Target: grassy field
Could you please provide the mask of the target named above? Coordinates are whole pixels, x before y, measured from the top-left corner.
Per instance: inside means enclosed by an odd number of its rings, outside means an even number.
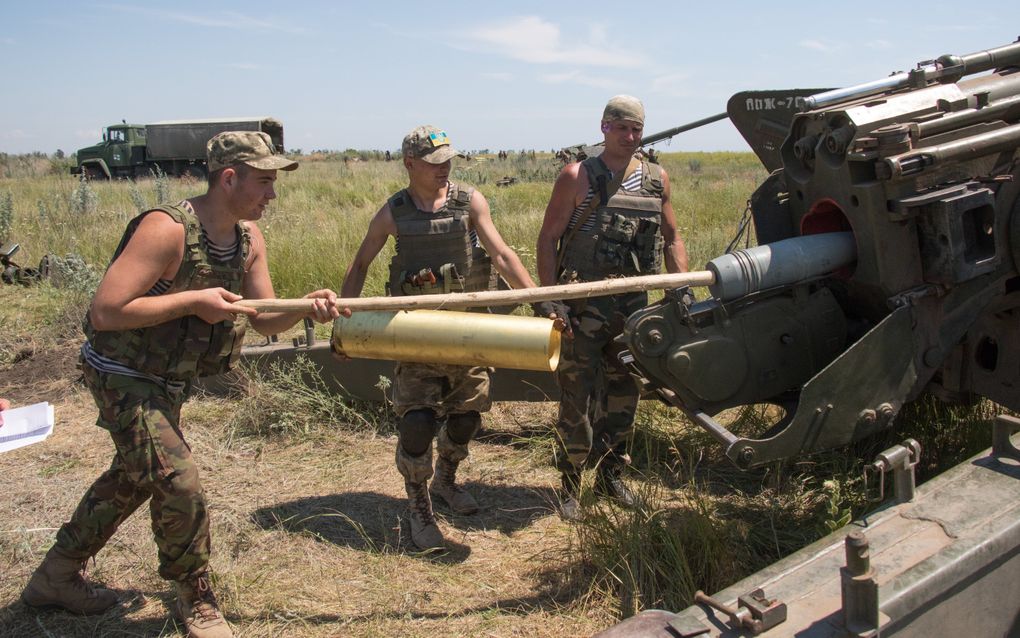
[[[186,434],[199,462],[212,511],[215,585],[228,618],[244,636],[587,636],[642,608],[685,608],[696,589],[717,590],[837,528],[867,506],[859,481],[862,464],[888,445],[914,435],[927,451],[922,475],[931,475],[987,445],[981,423],[994,415],[995,405],[950,410],[926,400],[905,410],[896,432],[832,453],[745,473],[735,470],[707,435],[658,403],[644,402],[638,414],[633,485],[653,506],[639,513],[598,504],[579,524],[566,525],[553,512],[557,474],[550,466],[555,405],[501,403],[487,417],[462,474],[484,507],[475,517],[457,517],[438,509],[452,551],[438,558],[419,555],[408,545],[401,480],[393,466],[393,418],[385,405],[346,405],[297,381],[300,370],[277,369],[266,372],[247,371],[231,397],[199,396],[185,407]],[[94,619],[28,612],[16,597],[80,495],[109,462],[112,448],[107,434],[94,426],[95,409],[74,368],[83,311],[126,222],[143,207],[201,192],[204,185],[178,180],[90,183],[50,171],[43,157],[7,165],[0,179],[0,239],[20,242],[19,262],[32,266],[48,252],[63,257],[60,286],[0,287],[0,393],[19,405],[45,400],[56,405],[57,429],[47,442],[0,456],[8,496],[0,502],[0,636],[178,635],[181,629],[166,619],[170,591],[155,573],[155,549],[144,510],[131,518],[97,558],[91,576],[128,594],[122,607]],[[399,162],[341,162],[311,157],[279,180],[278,197],[260,224],[268,240],[271,269],[279,296],[297,296],[320,286],[336,288],[374,210],[405,181]],[[732,237],[749,195],[766,174],[750,153],[663,154],[673,187],[674,207],[694,268],[720,253]],[[534,243],[558,164],[544,155],[460,164],[453,179],[480,187],[490,201],[496,225],[534,273]],[[752,406],[723,415],[734,431],[758,431],[769,418],[762,407]],[[389,247],[371,269],[364,294],[382,294]],[[518,178],[510,187],[495,186],[502,177]]]

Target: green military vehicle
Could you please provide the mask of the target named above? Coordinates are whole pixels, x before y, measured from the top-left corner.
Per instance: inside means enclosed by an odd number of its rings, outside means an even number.
[[[134,178],[145,177],[159,171],[172,176],[189,176],[202,180],[207,173],[206,160],[206,142],[220,132],[234,130],[261,131],[269,134],[279,152],[283,152],[283,125],[279,120],[269,117],[255,117],[161,122],[146,125],[123,123],[106,127],[101,143],[77,150],[77,165],[71,169],[74,174],[84,173],[89,179]]]

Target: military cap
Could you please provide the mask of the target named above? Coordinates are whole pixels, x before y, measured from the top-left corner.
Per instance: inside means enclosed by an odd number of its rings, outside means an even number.
[[[602,119],[604,121],[625,120],[629,120],[644,124],[645,114],[643,105],[640,100],[635,97],[627,95],[618,95],[610,98],[605,108]]]
[[[242,163],[257,169],[268,170],[295,170],[298,166],[297,162],[276,153],[272,139],[267,133],[254,131],[226,131],[218,134],[209,140],[207,147],[208,168],[210,172]]]
[[[446,132],[434,126],[424,125],[415,128],[403,138],[402,153],[405,157],[409,157],[421,159],[430,164],[441,164],[452,159],[458,152],[451,145]]]

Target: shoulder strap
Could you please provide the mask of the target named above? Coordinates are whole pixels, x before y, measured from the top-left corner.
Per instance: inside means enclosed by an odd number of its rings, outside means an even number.
[[[607,184],[604,177],[608,172],[603,162],[597,157],[592,159],[601,165],[602,170],[587,159],[582,164],[588,174],[590,184],[589,188],[593,190],[593,195],[587,208],[582,213],[574,227],[562,238],[561,246],[566,246],[577,232],[584,224],[603,201],[607,201],[618,189],[627,176],[631,175],[642,163],[636,157],[632,157],[626,169],[617,173]],[[565,253],[562,249],[557,259],[556,272],[560,270]],[[594,176],[596,183],[591,183]]]
[[[395,220],[411,215],[417,212],[417,208],[406,189],[402,189],[390,197],[388,201],[391,213]]]
[[[462,187],[450,181],[448,187],[450,191],[449,201],[446,208],[451,211],[455,220],[460,221],[461,217],[470,210],[470,202],[474,192],[474,188],[468,186]]]
[[[657,164],[646,162],[642,162],[642,189],[649,193],[656,195],[661,195],[664,189],[662,177],[663,171],[662,167]]]

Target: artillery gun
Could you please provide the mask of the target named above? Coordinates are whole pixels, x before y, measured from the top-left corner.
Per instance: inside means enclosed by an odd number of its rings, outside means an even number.
[[[723,255],[708,266],[716,276],[711,299],[689,306],[675,293],[629,317],[625,332],[626,358],[646,390],[679,409],[724,445],[729,459],[741,469],[844,445],[891,426],[902,406],[926,390],[949,402],[970,402],[985,397],[1012,411],[1020,407],[1020,41],[964,56],[946,55],[880,81],[799,98],[786,134],[743,114],[731,118],[772,173],[749,199],[759,246]],[[896,483],[894,502],[773,566],[678,614],[644,611],[599,636],[732,636],[752,634],[814,636],[1020,635],[1020,603],[1015,590],[1020,571],[1020,453],[1009,437],[1020,429],[1020,419],[1001,415],[994,425],[993,448],[914,490],[913,469],[921,449],[913,440],[885,451],[867,470]],[[712,417],[726,408],[753,403],[776,403],[786,415],[757,438],[737,436]],[[834,267],[826,276],[801,277],[798,268],[821,259]]]
[[[678,290],[629,317],[624,335],[625,357],[646,393],[680,409],[723,445],[731,462],[744,469],[841,446],[891,427],[902,406],[926,390],[949,402],[970,402],[985,397],[1012,411],[1020,411],[1020,114],[1020,41],[1002,47],[923,63],[914,70],[846,89],[745,92],[733,96],[726,107],[728,115],[771,174],[749,199],[758,246],[734,251],[712,261],[712,298],[690,305]],[[893,501],[801,551],[682,612],[646,611],[605,632],[603,636],[733,636],[753,634],[815,636],[1020,635],[1020,603],[1015,593],[1020,570],[1020,453],[1013,441],[1020,419],[1003,415],[994,422],[992,449],[915,489],[912,471],[922,450],[913,440],[889,449],[866,468],[871,477],[894,484]],[[307,356],[331,373],[329,379],[359,398],[381,398],[372,382],[392,364],[368,360],[332,366],[326,344],[315,345],[310,334],[307,345],[291,348],[270,345],[249,351],[249,356]],[[724,409],[752,403],[775,403],[785,416],[756,438],[735,435],[713,417]],[[557,396],[551,374],[500,372],[494,376],[493,400],[544,400]]]

